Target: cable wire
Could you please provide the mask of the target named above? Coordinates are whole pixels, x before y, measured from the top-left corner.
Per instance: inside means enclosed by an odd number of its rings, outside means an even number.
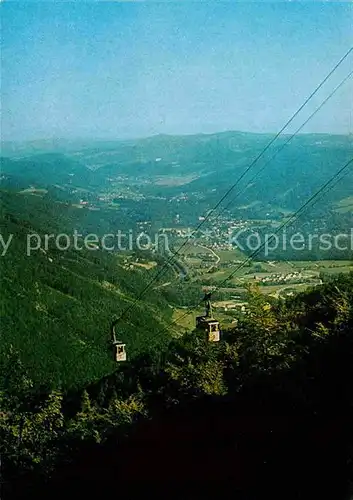
[[[302,214],[312,203],[320,194],[326,194],[322,192],[329,188],[327,191],[328,192],[333,189],[340,180],[346,176],[346,171],[353,162],[353,157],[331,177],[326,183],[297,210],[293,215],[278,228],[272,236],[273,237],[281,230],[294,220],[293,219],[297,220]],[[219,289],[230,279],[255,256],[262,250],[269,241],[264,243],[257,249],[246,259],[240,264],[236,268],[226,279],[222,281],[220,285],[216,286],[210,293],[213,293]],[[162,331],[161,333],[168,330],[171,326],[176,325],[185,317],[189,315],[195,309],[196,309],[202,304],[203,300],[202,300],[195,306],[189,308],[187,312],[175,321],[170,324],[168,329]],[[334,183],[335,179],[341,175],[343,173],[344,173],[337,182]],[[329,185],[335,183],[331,186]]]
[[[126,308],[119,317],[117,321],[121,321],[126,315],[130,311],[134,308],[137,303],[144,295],[147,291],[158,278],[165,274],[167,266],[169,265],[174,257],[178,255],[182,248],[187,244],[194,234],[198,231],[235,188],[238,186],[241,181],[282,133],[320,89],[337,69],[349,55],[353,50],[352,46],[341,58],[321,82],[305,100],[303,104],[299,107],[291,117],[280,130],[250,164],[239,177],[236,182],[232,185],[205,217],[188,238],[180,247],[177,251],[172,254],[162,268],[149,282],[135,299],[133,303]],[[273,157],[269,160],[272,161]]]

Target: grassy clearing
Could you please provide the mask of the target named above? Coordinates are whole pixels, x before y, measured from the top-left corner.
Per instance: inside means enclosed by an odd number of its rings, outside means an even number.
[[[220,262],[223,263],[238,261],[242,261],[245,260],[246,256],[238,249],[233,249],[235,250],[215,250],[215,251],[220,258]]]
[[[180,254],[185,256],[188,257],[193,255],[198,254],[206,255],[210,253],[210,250],[209,250],[204,247],[198,245],[188,244],[181,250]]]
[[[282,274],[289,273],[293,272],[294,268],[293,264],[292,262],[276,261],[274,262],[261,262],[261,266],[269,273],[271,274],[276,273],[280,273]]]
[[[273,294],[277,294],[277,293],[285,290],[294,289],[298,292],[303,291],[313,286],[312,284],[301,283],[299,284],[277,285],[269,286],[261,286],[260,289],[261,292],[266,295]]]
[[[196,279],[205,286],[211,283],[217,287],[229,279],[221,290],[228,293],[244,292],[247,284],[254,282],[254,275],[258,279],[280,274],[285,275],[295,272],[301,272],[302,276],[301,283],[291,283],[279,282],[275,284],[267,286],[260,286],[261,293],[268,295],[277,295],[283,291],[290,289],[294,291],[303,291],[310,287],[316,285],[312,282],[312,278],[319,278],[320,273],[331,274],[336,274],[353,272],[353,261],[345,260],[303,261],[267,261],[251,262],[250,266],[244,266],[236,272],[235,276],[229,277],[236,270],[239,261],[244,262],[245,258],[238,250],[222,250],[217,252],[221,259],[220,263],[230,264],[229,266],[222,269],[218,267],[217,271],[211,273],[200,270]],[[191,258],[187,258],[189,267],[192,268],[194,263]],[[256,266],[261,269],[261,272],[256,271]],[[195,260],[195,268],[198,267]],[[200,247],[200,251],[204,250]]]
[[[353,272],[353,264],[350,266],[341,267],[329,268],[323,268],[322,271],[326,274],[337,274]]]
[[[168,176],[160,176],[156,177],[154,183],[155,185],[172,187],[181,186],[189,183],[199,178],[199,176],[198,175],[194,175],[190,174],[192,175],[187,175],[178,177]]]
[[[189,331],[194,329],[195,327],[196,321],[196,317],[204,313],[201,309],[198,311],[193,311],[191,312],[186,309],[174,309],[172,317],[172,320],[176,322],[179,326]]]
[[[348,260],[324,260],[320,261],[293,261],[292,263],[294,267],[297,267],[305,269],[320,268],[344,267],[348,266],[353,265],[353,262]]]
[[[189,266],[198,267],[201,265],[202,261],[203,260],[193,257],[186,257],[186,261]]]
[[[49,191],[45,189],[33,188],[28,188],[20,191],[19,190],[19,194],[32,194],[43,195],[47,193]]]
[[[353,211],[353,196],[349,196],[349,197],[343,199],[338,203],[336,205],[336,211],[340,213],[344,213],[348,212]]]
[[[131,263],[135,266],[141,267],[146,269],[149,270],[155,267],[156,267],[157,263],[154,261],[149,261],[151,262],[141,263]]]

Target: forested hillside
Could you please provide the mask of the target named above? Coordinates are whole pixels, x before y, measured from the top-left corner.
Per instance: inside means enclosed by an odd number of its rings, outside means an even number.
[[[101,495],[108,495],[110,491],[129,492],[129,498],[140,498],[148,490],[149,494],[170,492],[175,481],[184,487],[178,498],[199,498],[211,484],[218,486],[218,498],[229,498],[229,486],[237,498],[259,498],[266,494],[273,498],[349,498],[349,478],[352,472],[353,435],[350,425],[353,405],[352,378],[353,275],[336,278],[313,290],[282,301],[269,303],[254,287],[249,300],[249,313],[235,329],[224,332],[220,344],[207,344],[201,334],[193,332],[178,340],[173,340],[165,352],[158,349],[148,355],[142,355],[111,375],[78,391],[57,390],[40,394],[33,390],[31,379],[14,351],[9,355],[3,369],[1,400],[1,431],[6,457],[6,472],[5,499],[13,491],[20,497],[48,498],[54,493],[79,493],[85,485]]]
[[[199,204],[204,197],[211,207],[257,157],[274,136],[270,134],[259,134],[230,131],[216,134],[199,134],[186,136],[158,135],[146,138],[127,141],[93,141],[85,143],[77,141],[37,142],[22,144],[4,143],[2,150],[3,157],[2,164],[3,183],[28,182],[40,187],[56,184],[85,189],[89,192],[111,189],[111,182],[118,180],[127,182],[132,190],[149,196],[173,197],[183,194],[189,196],[189,205],[195,193],[203,194],[198,199]],[[351,157],[352,139],[349,135],[302,134],[289,141],[290,136],[284,135],[278,138],[276,147],[271,147],[244,178],[227,202],[236,197],[236,201],[230,205],[231,210],[237,210],[241,217],[260,217],[269,212],[278,213],[295,210],[343,164]],[[349,188],[352,183],[352,173],[348,172],[345,182],[340,182],[325,200],[325,207],[335,207],[340,201],[348,199],[351,194]],[[260,182],[253,182],[251,178],[258,173]]]
[[[56,387],[60,385],[67,387],[80,386],[113,371],[114,367],[110,345],[110,324],[114,316],[118,316],[139,294],[158,269],[159,256],[153,256],[157,261],[157,267],[148,270],[141,267],[128,268],[126,264],[127,256],[122,252],[105,252],[98,248],[76,250],[74,245],[64,251],[59,249],[52,238],[45,249],[45,235],[65,233],[72,236],[75,229],[83,233],[78,248],[85,234],[99,225],[95,214],[38,197],[2,191],[1,196],[1,232],[4,243],[13,235],[7,251],[1,258],[1,360],[11,347],[19,354],[35,383]],[[137,303],[132,316],[129,312],[123,326],[117,333],[122,341],[129,341],[129,358],[166,342],[165,326],[171,314],[166,302],[160,294],[152,290],[141,302]],[[28,237],[32,233],[40,238],[40,248],[27,253]],[[38,240],[36,236],[32,240],[32,249],[36,248]],[[105,229],[102,223],[99,230]]]

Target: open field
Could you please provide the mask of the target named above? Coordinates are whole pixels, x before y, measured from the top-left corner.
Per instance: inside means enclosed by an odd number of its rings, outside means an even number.
[[[220,262],[223,263],[239,261],[241,261],[245,260],[246,256],[238,249],[234,249],[232,250],[215,250],[215,252],[220,258]]]
[[[351,266],[339,267],[327,268],[323,268],[322,271],[323,272],[326,274],[337,274],[353,272],[353,263]]]
[[[202,254],[206,256],[207,254],[211,253],[211,249],[208,249],[207,246],[200,245],[191,241],[190,241],[180,250],[180,255],[183,255],[187,257],[190,257],[196,254]],[[177,245],[185,243],[185,240],[181,239],[179,243],[179,240]]]
[[[348,212],[353,211],[353,196],[349,196],[349,197],[343,199],[335,205],[335,210],[340,213],[344,213]]]
[[[299,284],[277,285],[269,286],[264,286],[260,287],[260,291],[265,295],[269,295],[278,296],[279,293],[282,292],[291,290],[295,290],[297,292],[302,292],[309,288],[315,286],[312,284],[301,283]]]
[[[201,259],[194,257],[187,257],[186,260],[188,265],[195,267],[199,267],[201,265],[202,261]]]
[[[155,261],[152,261],[143,263],[139,262],[135,262],[131,264],[138,267],[146,268],[145,269],[149,270],[155,267],[156,267],[157,263]]]
[[[261,279],[272,277],[274,281],[278,280],[278,283],[274,283],[270,285],[260,285],[260,289],[263,294],[278,296],[279,293],[288,289],[295,291],[303,291],[309,287],[314,286],[318,283],[320,273],[331,274],[336,274],[353,272],[353,261],[313,261],[253,262],[250,268],[245,266],[237,271],[236,275],[227,280],[236,268],[237,264],[227,261],[231,265],[224,269],[219,269],[210,273],[205,272],[197,276],[198,281],[200,281],[203,286],[211,284],[217,287],[224,284],[220,290],[227,293],[235,292],[234,294],[244,292],[247,284],[257,282]],[[295,278],[291,281],[284,282],[274,275],[280,275],[285,276],[295,272],[301,272],[301,278]],[[192,267],[191,258],[188,265]],[[257,271],[257,265],[261,272]],[[225,259],[226,252],[223,256]]]
[[[310,271],[314,273],[318,274],[322,272],[331,274],[336,273],[344,273],[348,272],[353,271],[353,261],[343,260],[326,260],[324,261],[293,261],[292,264],[296,271]]]
[[[230,250],[226,250],[208,247],[207,243],[203,242],[202,243],[196,242],[188,242],[185,246],[180,252],[181,255],[189,256],[193,255],[198,254],[206,255],[214,252],[220,259],[220,263],[233,263],[239,261],[245,260],[246,256],[238,249]],[[182,239],[177,242],[177,246],[181,245],[186,241]]]
[[[195,310],[191,311],[191,312],[186,309],[181,308],[179,309],[174,309],[172,318],[173,322],[175,321],[178,325],[182,327],[186,330],[191,330],[195,328],[196,321],[196,317],[205,313],[204,312],[201,308],[200,310],[196,312]]]
[[[261,267],[262,267],[268,271],[268,273],[290,273],[296,270],[293,262],[281,261],[277,261],[273,262],[269,261],[270,262],[261,262]]]
[[[191,175],[179,176],[159,176],[154,179],[154,184],[161,186],[165,186],[172,187],[180,186],[191,183],[193,181],[199,178],[199,175],[193,174],[189,174]]]
[[[21,194],[28,194],[39,195],[43,195],[47,193],[48,192],[47,189],[43,189],[31,187],[20,191],[18,192]]]
[[[322,260],[320,261],[293,261],[291,262],[292,266],[297,268],[299,267],[304,269],[313,268],[324,268],[341,267],[345,267],[351,265],[353,265],[353,261],[347,260]]]

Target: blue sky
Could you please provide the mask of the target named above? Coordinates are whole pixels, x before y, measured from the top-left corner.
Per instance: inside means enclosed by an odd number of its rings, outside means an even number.
[[[277,132],[353,43],[352,4],[336,2],[261,2],[160,2],[18,2],[6,0],[2,4],[2,139],[7,140],[36,139],[58,137],[90,137],[111,138],[143,136],[160,133],[181,134],[235,130],[262,132]],[[352,133],[352,80],[338,93],[305,128],[304,132]],[[297,127],[353,67],[352,54],[293,125]]]

